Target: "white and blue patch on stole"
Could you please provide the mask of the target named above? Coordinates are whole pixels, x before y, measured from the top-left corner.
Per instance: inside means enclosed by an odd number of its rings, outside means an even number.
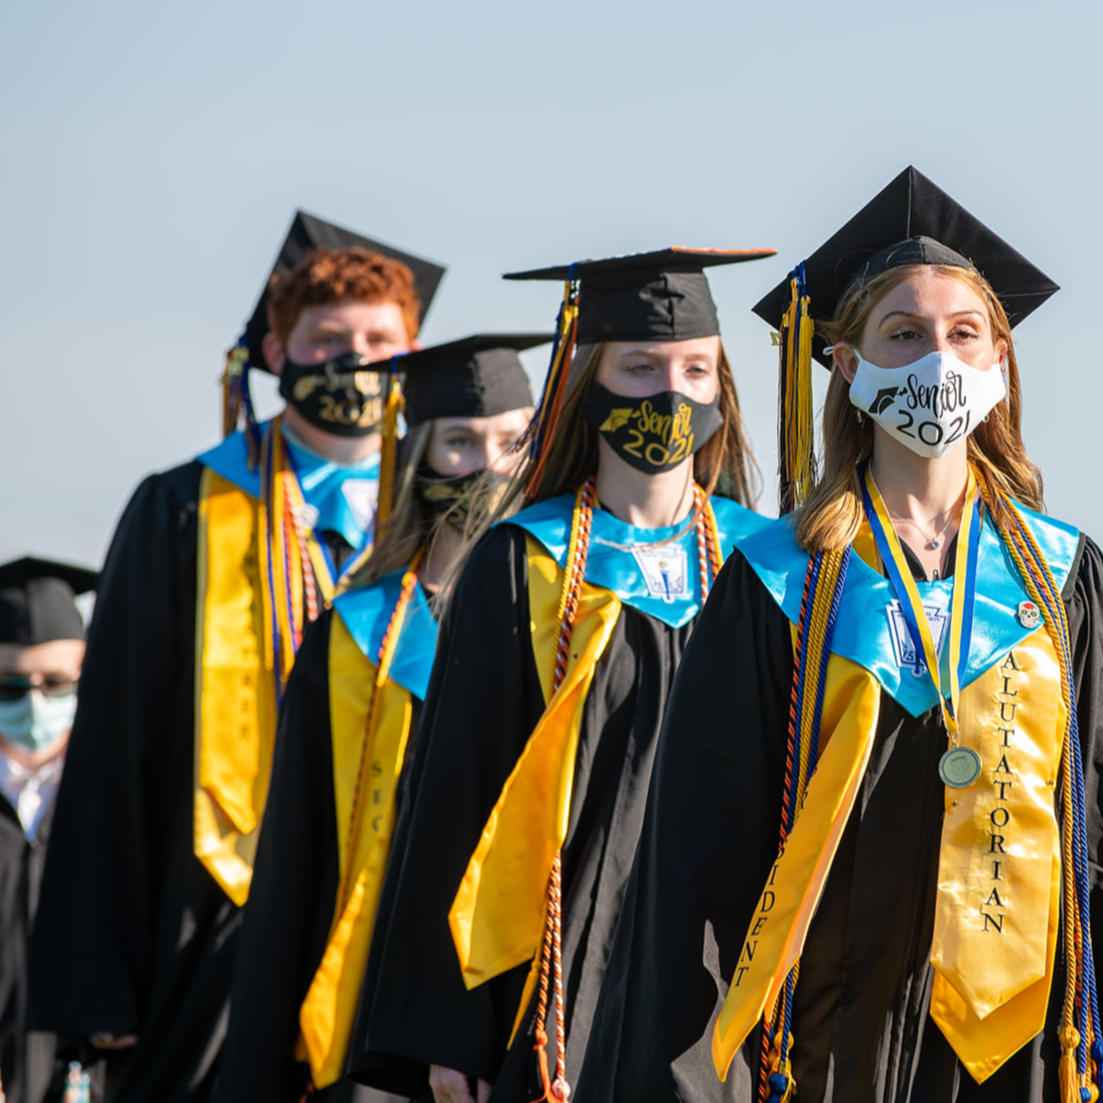
[[[400,595],[405,568],[391,573],[367,585],[346,591],[334,598],[333,607],[361,651],[375,665],[378,661],[385,634]],[[411,594],[389,671],[390,680],[403,687],[420,700],[425,700],[437,642],[438,627],[431,613],[425,592],[418,582]]]
[[[648,529],[625,524],[608,512],[595,507],[584,577],[587,582],[611,591],[624,603],[676,629],[696,616],[703,604],[700,594],[697,529],[695,524]],[[563,569],[566,565],[575,500],[575,495],[564,495],[530,506],[502,523],[516,525],[534,536]],[[714,496],[711,501],[716,519],[722,560],[739,541],[767,525],[770,521],[732,500]]]
[[[884,690],[915,718],[937,705],[937,694],[921,657],[915,654],[891,582],[854,553],[847,573],[832,642],[832,652],[854,661],[873,674]],[[1031,598],[999,534],[985,510],[979,545],[973,626],[963,689],[1002,659],[1036,629],[1019,623],[1019,605]],[[796,543],[791,518],[783,518],[768,525],[739,544],[739,550],[788,619],[797,624],[809,556]],[[1064,587],[1078,552],[1081,534],[1071,526],[1018,506],[1053,574],[1059,591]],[[939,645],[947,636],[953,577],[930,582],[916,581],[920,597],[935,627],[936,643],[940,646],[941,684],[949,686],[948,649]]]

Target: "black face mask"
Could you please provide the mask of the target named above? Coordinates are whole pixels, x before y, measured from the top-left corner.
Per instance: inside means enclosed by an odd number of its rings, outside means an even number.
[[[621,458],[637,469],[648,474],[657,474],[674,468],[701,448],[724,424],[719,407],[719,396],[710,404],[698,403],[680,392],[666,391],[639,399],[614,393],[595,381],[591,386],[583,411],[585,421],[599,432]]]
[[[444,516],[456,528],[462,531],[470,509],[470,490],[484,473],[482,469],[458,476],[443,475],[423,461],[418,467],[415,477],[415,489],[433,524]]]
[[[370,362],[358,353],[350,352],[319,364],[303,365],[285,360],[279,383],[279,394],[311,424],[324,431],[338,436],[361,437],[379,431],[383,413],[385,375],[364,369]]]
[[[415,489],[430,518],[430,530],[442,516],[455,528],[462,532],[473,506],[480,511],[486,508],[493,509],[508,478],[503,475],[494,475],[487,479],[484,488],[489,493],[476,499],[471,493],[476,484],[487,475],[486,469],[480,469],[461,476],[447,476],[439,473],[427,463],[423,461],[419,466],[415,475]]]

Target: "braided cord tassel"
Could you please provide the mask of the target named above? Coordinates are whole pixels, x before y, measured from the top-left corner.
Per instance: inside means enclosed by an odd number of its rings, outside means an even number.
[[[806,573],[796,637],[783,795],[780,850],[784,848],[817,762],[819,734],[831,643],[852,550],[848,548],[818,553],[811,558]],[[768,1103],[785,1103],[792,1098],[796,1087],[791,1070],[790,1052],[793,1041],[791,1029],[794,993],[799,973],[799,959],[790,971],[776,1006],[763,1020],[758,1100]]]
[[[1090,920],[1086,804],[1072,666],[1071,642],[1064,603],[1051,571],[1033,535],[1012,500],[997,488],[995,492],[1011,521],[1000,533],[1033,601],[1045,611],[1046,625],[1059,659],[1062,692],[1067,718],[1062,755],[1062,870],[1066,987],[1059,1038],[1062,1050],[1059,1067],[1062,1103],[1092,1103],[1099,1098],[1103,1066],[1103,1040],[1100,1031]],[[978,480],[986,501],[991,494],[985,480]]]
[[[535,1047],[544,1094],[542,1098],[550,1103],[567,1103],[571,1089],[566,1079],[564,1006],[563,999],[561,940],[562,907],[561,852],[555,856],[548,884],[535,1030]],[[578,491],[572,518],[571,533],[558,610],[560,629],[552,676],[551,695],[555,693],[566,675],[570,644],[582,586],[592,523],[595,478],[592,474]],[[547,1056],[548,1039],[546,1025],[549,991],[553,985],[556,1015],[556,1077],[551,1077]]]

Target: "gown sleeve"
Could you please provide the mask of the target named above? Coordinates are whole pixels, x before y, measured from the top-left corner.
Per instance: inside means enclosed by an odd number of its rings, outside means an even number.
[[[443,1065],[492,1082],[507,1046],[528,967],[520,967],[469,992],[464,985],[447,916],[486,819],[544,706],[530,642],[524,536],[520,531],[505,525],[491,533],[473,552],[446,613],[409,770],[374,936],[349,1066],[353,1079],[405,1095],[425,1094],[429,1064]]]
[[[145,480],[134,494],[118,526],[101,575],[80,686],[79,701],[58,798],[31,955],[30,1026],[72,1036],[140,1034],[156,953],[152,918],[164,878],[155,856],[165,853],[163,835],[180,800],[178,771],[189,768],[190,741],[181,748],[177,733],[181,716],[191,717],[189,672],[194,666],[195,528],[200,466],[194,463]]]
[[[732,1084],[722,1090],[710,1058],[711,1027],[721,1005],[768,868],[777,851],[788,711],[793,665],[790,625],[737,550],[719,574],[676,675],[661,732],[643,832],[574,1099],[576,1103],[667,1103],[734,1098]]]
[[[1078,723],[1085,787],[1092,931],[1092,945],[1096,950],[1095,965],[1098,991],[1103,978],[1100,968],[1100,958],[1103,954],[1103,795],[1100,790],[1103,779],[1103,554],[1090,538],[1084,537],[1078,560],[1066,584],[1064,595],[1069,622]]]
[[[230,1021],[214,1103],[250,1103],[254,1100],[295,1103],[305,1086],[307,1067],[293,1060],[292,1051],[299,1032],[299,1012],[322,954],[332,920],[337,888],[337,847],[331,752],[328,671],[329,631],[333,614],[330,610],[307,629],[289,679],[280,714],[270,788],[234,964]]]

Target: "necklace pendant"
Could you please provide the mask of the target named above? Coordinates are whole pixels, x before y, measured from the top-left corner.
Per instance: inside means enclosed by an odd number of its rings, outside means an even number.
[[[943,754],[939,763],[939,772],[944,784],[951,788],[958,789],[970,788],[979,778],[982,771],[982,764],[979,756],[972,748],[960,747],[952,747]]]
[[[932,539],[930,543],[930,547],[934,550],[939,549],[941,545],[941,541],[937,539]]]

